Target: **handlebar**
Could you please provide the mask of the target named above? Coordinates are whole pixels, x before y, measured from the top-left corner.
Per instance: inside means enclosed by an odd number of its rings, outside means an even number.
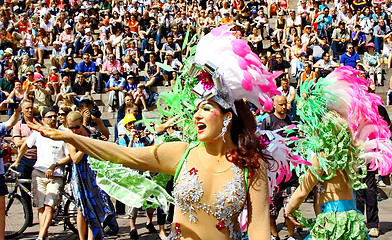
[[[12,178],[19,177],[20,177],[21,173],[11,168],[9,168],[6,173],[6,176],[11,176]]]

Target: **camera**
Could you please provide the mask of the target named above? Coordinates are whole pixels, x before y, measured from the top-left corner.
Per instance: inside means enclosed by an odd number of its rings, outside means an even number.
[[[89,110],[90,114],[95,117],[98,118],[100,118],[102,114],[99,109],[98,106],[95,106]]]
[[[17,103],[7,103],[7,108],[12,109],[17,109],[19,106],[19,104]]]
[[[89,136],[90,138],[102,140],[101,135],[103,134],[99,131],[96,131],[96,132],[89,134]]]
[[[0,151],[0,157],[1,157],[5,156],[9,154],[9,152],[7,148],[1,148]]]

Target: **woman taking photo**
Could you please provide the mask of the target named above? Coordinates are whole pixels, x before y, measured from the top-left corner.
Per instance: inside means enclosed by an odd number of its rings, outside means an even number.
[[[272,109],[271,97],[277,91],[273,81],[274,75],[264,72],[254,65],[242,71],[236,63],[239,58],[251,59],[260,63],[260,61],[244,40],[236,40],[230,33],[228,26],[214,29],[199,42],[195,57],[196,67],[202,70],[196,73],[189,71],[187,77],[200,79],[194,90],[200,98],[195,105],[193,120],[196,141],[190,144],[186,142],[176,142],[140,148],[125,148],[112,143],[95,140],[70,133],[47,129],[37,124],[29,124],[33,128],[39,130],[45,136],[72,144],[77,149],[96,158],[122,164],[126,167],[146,171],[167,173],[176,177],[173,194],[177,204],[175,209],[172,230],[167,239],[241,239],[242,235],[237,218],[247,199],[248,207],[248,232],[250,239],[270,239],[269,225],[268,180],[266,170],[269,166],[259,138],[255,135],[256,125],[251,112],[243,100],[245,96],[260,108]],[[252,84],[259,84],[271,86],[264,93]],[[222,79],[222,85],[215,85],[212,81],[212,77]],[[189,99],[184,99],[184,104],[188,100],[196,100],[196,96],[188,94]],[[211,96],[212,91],[216,93],[208,101],[202,96]],[[192,87],[185,89],[187,95]],[[230,92],[235,87],[238,91]]]

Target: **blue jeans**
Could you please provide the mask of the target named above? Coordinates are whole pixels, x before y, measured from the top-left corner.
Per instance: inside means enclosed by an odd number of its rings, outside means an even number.
[[[76,40],[75,42],[75,46],[74,51],[76,54],[79,54],[81,49],[82,49],[83,45],[80,40]]]
[[[87,44],[86,47],[82,48],[82,50],[81,54],[83,55],[85,53],[89,53],[92,49],[92,48],[91,44]]]
[[[164,74],[168,75],[168,79],[171,80],[173,79],[173,72],[164,70],[163,68],[162,70],[162,74]]]
[[[383,42],[383,38],[379,37],[375,37],[374,39],[375,49],[376,52],[380,53],[382,46]]]
[[[141,51],[143,52],[145,49],[148,42],[148,36],[146,39],[142,39]],[[161,42],[161,35],[159,34],[158,33],[155,39],[155,40],[156,41],[158,48]],[[145,61],[147,61],[146,59]]]
[[[159,75],[155,77],[155,81],[154,83],[155,85],[158,80],[159,82],[160,76]],[[145,82],[146,84],[149,80],[150,82],[150,79],[146,77],[145,78]]]
[[[20,177],[18,178],[23,179],[32,179],[32,175],[33,167],[36,161],[36,159],[29,159],[23,156],[17,168],[17,171],[21,173]],[[32,200],[30,196],[25,192],[21,190],[21,195],[24,200],[26,201],[27,205],[28,215],[29,225],[31,225],[33,221],[33,217]],[[24,186],[31,191],[31,183],[23,183],[22,185]]]
[[[340,44],[339,42],[335,41],[333,41],[332,44],[333,55],[334,59],[339,59],[339,51],[344,51],[346,47],[347,43],[344,43]]]

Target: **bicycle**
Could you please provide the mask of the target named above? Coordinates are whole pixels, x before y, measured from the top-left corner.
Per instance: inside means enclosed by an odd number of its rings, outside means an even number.
[[[6,198],[5,203],[6,206],[5,211],[6,225],[5,234],[5,238],[8,239],[14,238],[20,235],[25,231],[28,226],[28,209],[26,201],[17,193],[19,188],[21,192],[22,190],[28,194],[33,199],[33,194],[22,184],[27,183],[31,183],[32,179],[19,179],[20,173],[10,168],[9,168],[5,176],[5,181],[9,187],[14,188],[10,192]],[[78,232],[75,226],[76,222],[77,212],[75,206],[74,200],[72,196],[63,190],[62,189],[62,194],[66,200],[63,210],[61,206],[57,207],[53,218],[53,222],[59,221],[59,219],[63,220],[64,226],[64,231],[68,228],[72,231],[77,234]],[[23,217],[21,220],[21,215]]]

